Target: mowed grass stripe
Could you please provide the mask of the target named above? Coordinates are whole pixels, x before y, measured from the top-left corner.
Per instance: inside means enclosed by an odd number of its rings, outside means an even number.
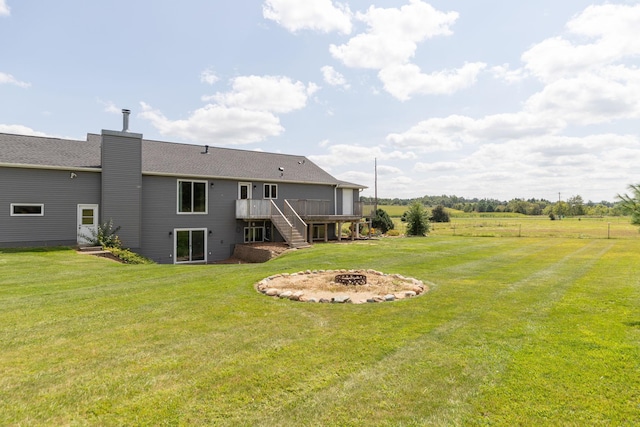
[[[539,400],[539,409],[570,389],[575,410],[602,421],[620,420],[593,400],[583,381],[568,385],[583,368],[594,379],[599,366],[585,364],[526,378],[539,355],[551,354],[609,329],[617,331],[608,341],[598,342],[599,364],[614,366],[606,401],[630,410],[634,392],[626,391],[620,402],[613,402],[616,387],[639,390],[640,379],[623,368],[636,364],[640,320],[629,314],[639,309],[637,266],[640,242],[631,240],[528,239],[431,237],[423,239],[386,239],[376,242],[317,245],[309,250],[292,252],[266,264],[233,266],[121,266],[102,260],[80,260],[67,252],[36,254],[0,254],[0,261],[17,260],[10,271],[0,262],[0,337],[10,339],[11,346],[0,349],[0,424],[201,425],[395,425],[528,424],[553,424],[554,411],[526,412],[529,388],[548,389]],[[256,293],[252,284],[270,274],[318,268],[373,268],[435,282],[435,288],[425,296],[396,303],[358,306],[306,304],[267,298]],[[589,301],[602,293],[592,285],[611,282],[599,312],[590,313]],[[30,264],[39,260],[47,259],[46,279]],[[22,289],[14,274],[31,274]],[[584,319],[588,329],[566,327]]]
[[[531,298],[531,290],[523,283],[512,287],[508,282],[497,288],[486,301],[475,300],[462,308],[456,317],[433,325],[421,335],[372,365],[368,365],[326,389],[308,396],[302,396],[289,404],[286,409],[294,412],[295,417],[288,419],[280,412],[272,419],[273,425],[285,419],[293,424],[315,415],[308,425],[319,425],[334,422],[338,424],[384,424],[393,419],[400,424],[457,425],[473,410],[472,401],[482,385],[495,380],[525,342],[523,338],[534,321],[556,303],[567,286],[609,248],[596,247],[584,241],[573,252],[554,262],[543,272],[537,272],[538,278],[521,280],[538,287],[535,298]],[[584,267],[576,270],[576,264],[586,262]],[[492,333],[495,327],[502,328],[499,334]],[[487,286],[482,283],[476,283],[480,287]]]
[[[482,414],[474,419],[480,424],[503,425],[524,424],[547,425],[638,425],[640,421],[640,338],[638,302],[640,298],[640,268],[635,245],[616,245],[593,261],[593,266],[565,292],[562,299],[550,309],[544,322],[531,329],[527,344],[514,360],[501,381],[487,388],[482,399],[475,403],[476,412]]]

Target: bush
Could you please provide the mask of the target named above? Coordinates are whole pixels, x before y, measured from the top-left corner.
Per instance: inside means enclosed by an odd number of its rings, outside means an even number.
[[[393,221],[392,221],[387,212],[382,209],[377,209],[376,214],[372,221],[372,227],[380,230],[384,234],[393,229],[394,227]]]
[[[432,209],[430,221],[439,223],[450,222],[450,218],[444,207],[445,206],[439,205]]]
[[[81,236],[88,240],[90,244],[97,246],[102,246],[106,248],[121,248],[122,244],[119,238],[116,234],[120,229],[120,226],[114,228],[112,220],[107,221],[109,222],[97,225],[97,231],[91,230],[90,235]]]
[[[130,264],[154,264],[153,261],[129,250],[130,249],[125,249],[113,247],[110,247],[109,250],[113,255],[120,259],[123,263]]]
[[[411,236],[423,236],[428,233],[430,226],[427,212],[423,205],[418,202],[414,202],[410,207],[405,216],[407,223],[406,235]]]

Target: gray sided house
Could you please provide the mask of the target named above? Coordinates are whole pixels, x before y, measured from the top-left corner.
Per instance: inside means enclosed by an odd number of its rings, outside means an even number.
[[[160,263],[182,263],[213,262],[229,258],[237,244],[269,241],[286,243],[292,247],[303,247],[313,242],[339,239],[342,224],[351,223],[356,233],[365,214],[358,195],[363,186],[338,180],[303,156],[289,155],[146,140],[140,134],[128,132],[125,113],[125,131],[103,130],[100,135],[88,134],[86,141],[7,134],[0,133],[0,247],[71,246],[87,244],[86,237],[101,223],[112,221],[124,246]]]

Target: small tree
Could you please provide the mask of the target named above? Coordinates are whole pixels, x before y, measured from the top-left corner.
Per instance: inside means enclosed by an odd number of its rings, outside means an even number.
[[[430,221],[432,222],[441,223],[446,222],[450,222],[450,218],[444,207],[445,206],[439,205],[432,209],[431,214]]]
[[[624,213],[631,215],[631,223],[635,225],[640,225],[640,183],[635,185],[631,185],[627,188],[632,191],[632,195],[630,196],[626,194],[622,195],[617,194],[617,198],[621,201],[620,205]]]
[[[394,229],[394,225],[392,221],[387,212],[382,209],[377,209],[376,214],[372,221],[372,227],[380,230],[384,235],[388,231]]]
[[[414,202],[410,207],[405,216],[407,223],[406,234],[412,236],[423,236],[428,233],[430,226],[428,218],[428,213],[422,204],[418,202]]]

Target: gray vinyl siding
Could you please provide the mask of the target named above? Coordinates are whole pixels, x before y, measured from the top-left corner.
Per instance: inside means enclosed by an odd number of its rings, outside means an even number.
[[[142,181],[142,237],[141,254],[160,263],[173,263],[175,256],[174,229],[206,229],[207,249],[207,262],[213,262],[223,260],[231,256],[235,245],[244,243],[244,229],[248,224],[244,221],[235,219],[235,204],[238,197],[238,181],[216,179],[207,181],[208,196],[207,201],[207,214],[177,214],[177,180],[193,180],[188,177],[181,178],[145,175]],[[285,199],[304,199],[333,200],[333,186],[278,183],[278,196],[275,202],[281,209]],[[252,194],[253,199],[263,199],[263,182],[250,182],[256,186]],[[282,241],[276,231],[273,240]]]
[[[284,204],[285,199],[329,200],[333,202],[334,198],[334,187],[329,185],[320,185],[287,183],[265,182],[252,182],[257,187],[253,194],[254,199],[264,199],[264,184],[278,184],[278,192],[277,199],[274,200],[279,208],[282,209]],[[331,214],[335,206],[331,202]]]
[[[283,209],[285,199],[295,200],[299,199],[304,200],[327,200],[331,201],[330,206],[330,212],[332,215],[335,211],[335,186],[329,185],[299,184],[285,183],[278,183],[278,199],[275,201],[279,208]],[[329,239],[336,238],[335,227],[335,223],[329,223],[328,234]],[[258,183],[258,187],[262,193],[254,194],[254,198],[263,198],[263,183]],[[279,237],[277,231],[275,231],[276,241],[282,241],[283,239]],[[264,183],[270,184],[269,181]]]
[[[103,131],[102,138],[102,185],[101,222],[112,220],[114,226],[120,227],[118,234],[124,246],[133,249],[139,249],[141,245],[141,207],[142,184],[141,166],[142,162],[141,151],[142,135],[133,133],[110,131]]]
[[[77,204],[100,204],[100,173],[77,171],[75,178],[71,178],[72,168],[68,171],[0,167],[0,181],[2,188],[0,195],[0,246],[11,247],[77,245]],[[24,217],[10,216],[10,203],[44,203],[44,216]]]
[[[174,237],[174,229],[206,229],[207,249],[207,261],[212,262],[221,260],[231,257],[235,244],[243,241],[243,230],[240,223],[235,218],[235,201],[237,197],[238,183],[234,181],[224,180],[207,180],[208,195],[207,200],[207,214],[177,214],[177,180],[192,180],[187,177],[183,178],[152,176],[144,176],[142,202],[143,206],[142,231],[142,254],[160,263],[173,263],[175,258]]]

